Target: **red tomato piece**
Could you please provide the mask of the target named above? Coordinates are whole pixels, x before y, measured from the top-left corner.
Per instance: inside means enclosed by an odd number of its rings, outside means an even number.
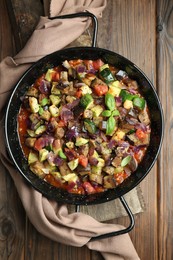
[[[93,67],[95,70],[99,70],[99,68],[105,63],[100,59],[96,60],[94,60],[93,63]]]
[[[76,97],[79,98],[82,96],[82,90],[80,89],[78,89],[75,94]]]
[[[60,78],[60,73],[56,71],[54,71],[51,76],[51,80],[57,82]]]
[[[139,139],[144,140],[146,138],[147,134],[143,131],[141,129],[137,129],[135,135],[136,133],[136,135]]]
[[[83,184],[84,190],[87,192],[85,193],[91,194],[96,192],[96,191],[92,185],[88,182],[84,182]]]
[[[42,149],[45,145],[45,143],[44,138],[41,137],[37,139],[34,144],[34,148],[38,151]]]
[[[79,155],[79,164],[86,168],[88,164],[88,158],[87,157],[83,155]]]
[[[105,95],[108,91],[108,86],[106,85],[102,85],[96,84],[94,87],[94,91],[97,96],[101,96]]]

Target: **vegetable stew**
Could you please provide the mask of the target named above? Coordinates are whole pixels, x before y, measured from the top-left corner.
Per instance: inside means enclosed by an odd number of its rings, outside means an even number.
[[[23,97],[21,97],[22,103],[18,116],[18,131],[22,148],[31,170],[35,174],[40,178],[59,188],[66,189],[69,193],[82,194],[90,194],[104,191],[108,189],[112,189],[121,183],[137,169],[138,165],[142,160],[147,150],[150,140],[150,118],[146,100],[140,93],[141,86],[134,80],[130,78],[127,73],[109,64],[105,64],[102,60],[65,60],[61,65],[49,69],[34,82],[28,89]]]

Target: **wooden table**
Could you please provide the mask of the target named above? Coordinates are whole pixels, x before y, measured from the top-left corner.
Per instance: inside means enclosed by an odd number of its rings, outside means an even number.
[[[164,112],[165,118],[165,130],[163,146],[159,157],[154,167],[141,184],[142,191],[145,199],[146,207],[146,211],[135,216],[136,224],[130,235],[136,249],[139,255],[142,260],[169,260],[173,259],[173,177],[172,166],[173,144],[173,54],[173,1],[169,0],[108,0],[107,7],[103,13],[103,18],[99,20],[99,27],[98,46],[115,51],[130,59],[143,70],[154,84],[160,97]],[[78,260],[97,260],[104,259],[96,252],[91,252],[85,247],[77,248],[56,243],[39,234],[29,221],[25,213],[13,183],[9,175],[1,164],[0,173],[0,259],[4,260],[8,259],[13,260],[37,260],[41,259]],[[7,0],[1,0],[0,7],[0,44],[1,60],[8,55],[14,55],[21,46],[15,46],[14,37],[16,33],[11,29],[6,4]],[[128,224],[128,219],[125,217],[120,219],[112,221],[114,223]]]

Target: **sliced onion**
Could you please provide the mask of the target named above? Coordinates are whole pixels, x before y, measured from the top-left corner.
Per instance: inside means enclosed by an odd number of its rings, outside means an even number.
[[[40,84],[39,89],[42,94],[49,94],[50,92],[50,82],[45,80],[42,80]]]

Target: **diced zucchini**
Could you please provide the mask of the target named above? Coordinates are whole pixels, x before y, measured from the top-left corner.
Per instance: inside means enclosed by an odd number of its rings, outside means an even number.
[[[68,72],[66,71],[61,71],[60,74],[60,79],[63,81],[68,81]]]
[[[100,158],[97,158],[98,162],[97,167],[101,167],[101,168],[105,166],[105,162],[104,159]]]
[[[133,102],[130,100],[125,100],[124,104],[123,105],[124,108],[128,110],[132,108],[133,108]]]
[[[93,112],[91,110],[87,109],[85,111],[84,109],[83,117],[85,118],[89,118],[90,120],[93,116]]]
[[[114,76],[113,76],[108,64],[105,64],[101,66],[100,69],[100,70],[99,74],[102,80],[108,84],[113,81],[115,81],[115,80]]]
[[[102,121],[103,121],[103,117],[101,116],[97,117],[93,117],[93,121],[97,127],[98,126],[99,126]],[[106,129],[106,128],[105,127],[105,129]]]
[[[47,121],[49,121],[51,116],[51,113],[47,110],[43,110],[40,116],[41,118]]]
[[[92,134],[96,133],[97,129],[97,128],[94,122],[88,119],[85,119],[84,122],[85,129],[90,133]]]
[[[121,91],[121,88],[111,85],[109,87],[108,93],[112,94],[114,97],[118,97]]]
[[[68,163],[69,168],[73,171],[78,165],[79,161],[78,157],[77,159],[75,159],[69,162]]]
[[[92,113],[93,111],[93,116],[95,117],[99,117],[100,115],[103,111],[103,107],[101,105],[97,105],[92,108],[91,109]]]
[[[50,95],[49,97],[51,101],[52,104],[56,106],[61,102],[61,98],[58,96],[54,95]]]
[[[66,61],[62,61],[64,62],[62,63],[64,67],[68,69],[72,67],[71,66],[67,60],[64,60]]]
[[[28,129],[27,130],[27,134],[31,137],[36,137],[37,135],[36,136],[35,131]]]
[[[74,147],[74,143],[71,141],[70,141],[66,143],[66,145],[69,149],[73,149]]]
[[[90,181],[92,181],[102,185],[103,181],[103,176],[102,175],[94,174],[90,174],[89,177]]]
[[[89,142],[89,140],[81,137],[76,137],[76,141],[75,145],[77,146],[81,146],[84,145]]]
[[[46,160],[47,158],[47,154],[48,156],[49,151],[44,148],[40,150],[39,151],[39,161],[42,162]]]
[[[123,140],[125,136],[125,132],[120,129],[118,129],[112,137],[112,140],[118,141]]]
[[[51,105],[50,107],[49,105],[49,110],[52,116],[55,117],[59,116],[59,109],[55,106],[57,105]]]
[[[52,75],[54,72],[54,70],[52,69],[48,69],[45,76],[45,79],[50,82],[52,79]]]
[[[62,94],[61,93],[57,86],[57,82],[53,82],[52,85],[51,90],[51,94],[56,95]]]
[[[39,106],[37,98],[33,97],[29,97],[29,105],[32,113],[37,113],[39,110]]]
[[[80,105],[81,103],[82,107],[86,109],[90,107],[93,103],[93,97],[89,94],[85,94],[80,100]]]
[[[82,95],[89,94],[93,93],[92,92],[91,88],[89,86],[85,85],[81,87],[80,88],[82,92]]]
[[[108,147],[108,143],[107,142],[103,142],[101,145],[101,153],[105,155],[106,154],[111,154],[112,150]]]
[[[58,153],[58,156],[59,154],[60,158],[65,159],[67,158],[63,151],[62,150],[61,148]]]
[[[64,175],[63,178],[65,181],[72,182],[76,182],[78,180],[78,176],[74,173],[69,173],[71,174]]]
[[[30,152],[28,156],[28,163],[29,165],[36,162],[37,160],[38,162],[38,157],[36,153]]]
[[[43,125],[39,126],[35,131],[35,134],[38,135],[39,135],[45,132],[47,128],[46,127],[45,125]]]
[[[91,167],[91,172],[92,174],[96,174],[101,175],[102,171],[102,167],[94,166]]]
[[[115,173],[114,171],[115,174],[119,173],[123,171],[123,167],[119,166],[115,168]]]

